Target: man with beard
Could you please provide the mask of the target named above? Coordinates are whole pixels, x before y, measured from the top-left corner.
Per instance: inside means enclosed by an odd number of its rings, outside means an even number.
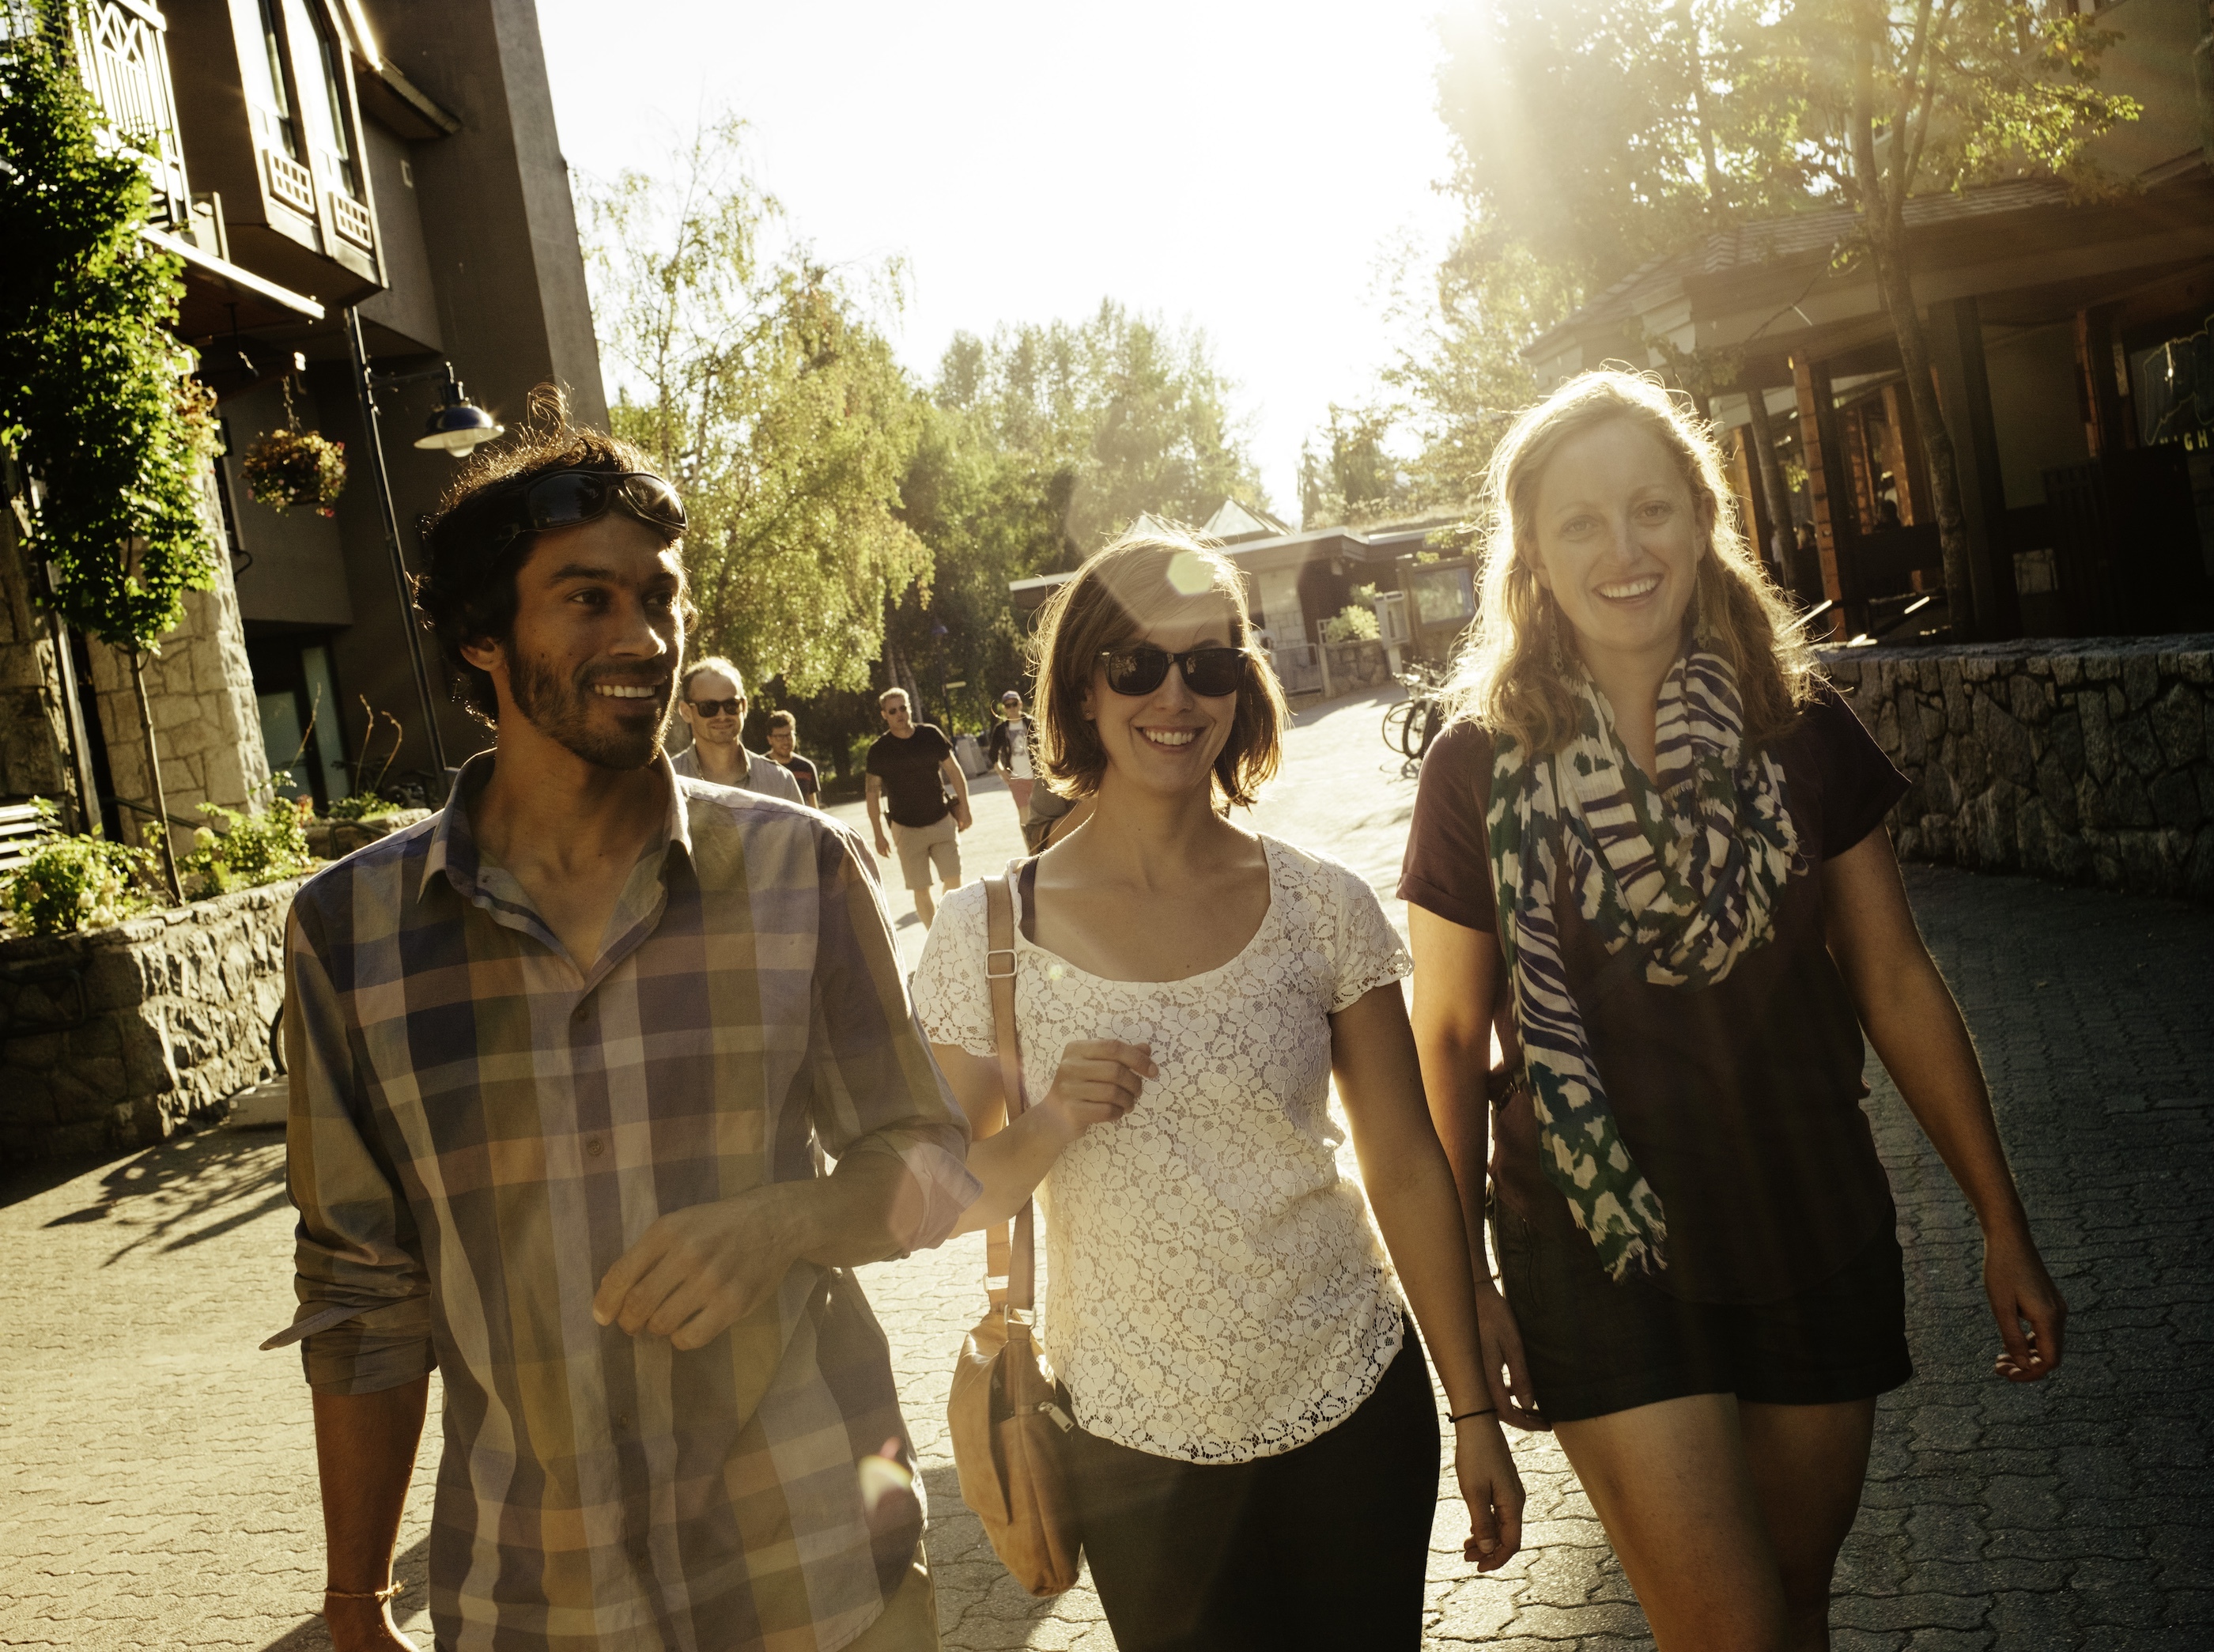
[[[296,1320],[271,1345],[299,1342],[313,1398],[327,1543],[327,1622],[336,1652],[412,1646],[389,1617],[391,1558],[435,1366],[443,1374],[445,1430],[429,1556],[430,1617],[440,1649],[921,1651],[939,1645],[910,1449],[882,1335],[849,1269],[943,1239],[977,1186],[963,1166],[967,1129],[915,1028],[869,858],[846,828],[787,801],[677,777],[660,748],[687,628],[680,501],[633,448],[554,420],[466,474],[427,530],[419,605],[497,744],[464,766],[443,811],[319,874],[297,896],[287,939],[290,1192],[298,1209]]]

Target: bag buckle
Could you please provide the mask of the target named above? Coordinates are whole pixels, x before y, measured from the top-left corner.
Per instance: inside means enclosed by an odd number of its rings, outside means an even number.
[[[987,980],[1012,980],[1016,974],[1014,960],[1016,956],[1015,948],[987,949]],[[994,969],[992,960],[1003,956],[1010,961],[1004,970]]]

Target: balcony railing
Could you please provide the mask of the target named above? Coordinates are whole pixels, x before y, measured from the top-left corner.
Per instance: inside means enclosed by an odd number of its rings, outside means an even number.
[[[166,20],[150,0],[95,0],[72,11],[72,32],[81,73],[115,132],[144,151],[156,195],[155,219],[161,226],[190,231],[193,223],[192,205],[165,44]]]
[[[373,217],[369,209],[341,191],[333,190],[327,193],[333,222],[341,238],[364,250],[373,253],[375,249],[375,228]]]

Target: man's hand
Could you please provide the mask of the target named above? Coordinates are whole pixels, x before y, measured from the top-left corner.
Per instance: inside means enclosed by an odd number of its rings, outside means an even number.
[[[972,813],[967,803],[962,802],[956,805],[953,812],[957,831],[965,832],[973,825]]]
[[[880,859],[889,859],[893,854],[892,847],[884,833],[879,831],[875,834],[875,851]]]
[[[593,1318],[602,1325],[618,1322],[626,1332],[667,1337],[677,1350],[696,1349],[752,1312],[775,1291],[803,1251],[792,1196],[814,1184],[779,1184],[756,1188],[731,1199],[691,1207],[661,1217],[608,1271],[593,1299]]]

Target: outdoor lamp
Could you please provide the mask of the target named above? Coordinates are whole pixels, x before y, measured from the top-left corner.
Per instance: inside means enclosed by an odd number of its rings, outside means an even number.
[[[461,382],[450,370],[443,389],[443,405],[427,419],[425,432],[413,443],[418,449],[446,450],[459,458],[482,443],[499,437],[505,429],[487,413],[467,400]]]

